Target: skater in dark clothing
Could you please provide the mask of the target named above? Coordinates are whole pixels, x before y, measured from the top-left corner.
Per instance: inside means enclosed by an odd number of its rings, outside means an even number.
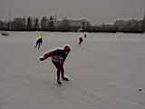
[[[51,57],[52,61],[52,62],[55,66],[57,70],[57,82],[60,86],[62,84],[60,80],[60,74],[62,79],[62,80],[66,81],[70,81],[69,80],[68,78],[64,76],[64,67],[63,66],[66,58],[71,50],[70,46],[66,45],[63,49],[57,49],[44,53],[44,54],[41,58],[40,56],[40,61],[43,61],[48,58]]]
[[[36,40],[36,43],[35,48],[39,47],[38,48],[39,51],[40,47],[41,46],[42,46],[43,39],[42,38],[42,34],[39,34]]]
[[[87,38],[87,34],[85,32],[84,37],[85,38]]]
[[[79,41],[78,44],[81,45],[83,41],[83,38],[81,37],[79,37]]]

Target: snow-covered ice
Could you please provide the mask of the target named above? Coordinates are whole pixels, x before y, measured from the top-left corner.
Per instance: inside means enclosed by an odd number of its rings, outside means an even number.
[[[0,35],[0,109],[68,109],[145,109],[145,34],[128,34],[118,33],[114,34],[106,33],[88,33],[88,36],[80,47],[77,43],[77,38],[80,33],[65,33],[43,32],[43,37],[44,41],[42,49],[38,51],[38,50],[34,48],[35,38],[36,40],[35,32],[10,32],[10,36],[6,37]],[[63,86],[59,87],[56,83],[56,70],[49,59],[43,62],[39,62],[39,57],[46,51],[52,49],[56,47],[61,47],[65,44],[69,44],[72,46],[72,50],[66,60],[65,66],[65,74],[71,77],[71,81],[67,82],[63,82]],[[143,91],[137,91],[140,87]]]

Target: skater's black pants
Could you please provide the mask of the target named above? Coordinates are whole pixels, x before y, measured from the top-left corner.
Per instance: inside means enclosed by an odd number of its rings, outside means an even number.
[[[63,63],[61,64],[62,63],[52,61],[52,62],[55,66],[57,70],[57,81],[60,81],[60,74],[62,79],[64,78],[64,72]]]

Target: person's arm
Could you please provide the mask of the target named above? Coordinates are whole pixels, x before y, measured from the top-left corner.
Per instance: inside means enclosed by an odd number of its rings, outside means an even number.
[[[43,53],[45,54],[40,57],[40,61],[43,61],[48,58],[54,55],[54,51],[50,51],[52,52]]]

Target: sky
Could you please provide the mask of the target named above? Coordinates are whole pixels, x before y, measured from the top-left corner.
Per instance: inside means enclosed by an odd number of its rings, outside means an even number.
[[[0,6],[0,18],[6,18],[10,17],[12,18],[17,16],[18,17],[25,16],[25,17],[29,16],[36,17],[48,16],[55,15],[59,18],[63,18],[66,17],[75,19],[82,18],[87,18],[93,23],[109,23],[113,22],[117,19],[119,18],[122,19],[127,19],[132,18],[139,19],[143,18],[143,17],[145,13],[145,0],[0,0],[1,1]]]

